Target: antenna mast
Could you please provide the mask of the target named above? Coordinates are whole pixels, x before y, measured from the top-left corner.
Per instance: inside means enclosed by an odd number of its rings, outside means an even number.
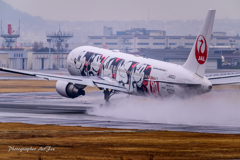
[[[0,37],[3,37],[4,39],[3,48],[7,47],[7,49],[8,47],[11,51],[12,47],[16,47],[14,48],[17,49],[17,44],[16,46],[17,38],[21,37],[20,36],[20,19],[19,22],[19,27],[17,32],[16,32],[12,29],[12,25],[10,24],[8,24],[8,31],[9,32],[5,33],[2,27],[2,19],[1,22],[1,33]]]
[[[58,70],[60,68],[64,68],[63,59],[63,48],[62,43],[67,42],[67,40],[73,37],[73,32],[69,32],[61,31],[61,28],[59,23],[59,31],[55,32],[50,32],[46,33],[47,40],[49,43],[53,42],[54,45],[57,46],[57,50],[58,54],[57,57],[57,66]],[[62,56],[60,57],[60,54],[62,54]],[[49,64],[50,62],[52,60],[49,60]],[[53,66],[48,67],[50,68]],[[60,63],[60,58],[61,60],[61,61]],[[48,45],[50,46],[50,44]],[[50,47],[48,48],[50,49]]]

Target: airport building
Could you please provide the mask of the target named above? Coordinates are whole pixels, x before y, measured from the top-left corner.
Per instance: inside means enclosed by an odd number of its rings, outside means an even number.
[[[0,66],[5,67],[24,70],[29,69],[40,70],[49,69],[49,52],[40,52],[18,51],[0,51]],[[186,61],[191,50],[191,48],[176,48],[174,49],[141,49],[136,52],[128,54],[132,54],[142,56],[146,58],[150,58],[181,65]],[[235,49],[235,50],[224,48],[210,48],[208,58],[206,69],[222,69],[222,62],[229,64],[237,64],[240,60],[240,51]],[[61,53],[55,52],[51,52],[51,63],[50,68],[52,69],[67,68],[67,62],[68,52]]]
[[[22,51],[18,51],[6,50],[4,51],[0,51],[0,66],[14,69],[25,70],[35,69],[36,70],[45,69],[49,69],[49,52],[38,52]],[[52,52],[51,55],[51,64],[50,66],[52,69],[67,68],[67,62],[68,52],[65,52],[60,54],[56,52]]]
[[[3,67],[11,68],[16,69],[31,69],[32,67],[32,52],[27,51],[23,51],[19,50],[20,51],[0,51],[0,66]]]
[[[137,54],[146,57],[177,64],[182,65],[186,60],[196,39],[196,36],[166,36],[166,32],[161,30],[147,30],[143,28],[132,28],[134,29],[123,31],[117,31],[115,35],[111,35],[107,34],[102,36],[89,36],[88,41],[90,45],[102,48],[113,50],[118,50],[132,54]],[[239,54],[234,54],[237,48],[240,48],[240,36],[227,36],[226,32],[213,32],[211,39],[208,59],[206,69],[220,69],[222,65],[223,58],[226,57],[225,60],[233,62],[240,62]]]
[[[179,65],[183,65],[186,61],[188,57],[191,50],[191,48],[184,48],[182,49],[144,49],[138,52],[133,53],[131,54],[142,56],[146,58],[150,58],[159,60],[171,63],[174,63]],[[208,59],[206,65],[206,69],[221,69],[222,63],[222,49],[216,49],[210,48],[209,50]],[[234,52],[233,50],[231,53],[231,55],[233,51]]]
[[[9,67],[9,53],[4,51],[0,51],[0,66],[3,67]]]
[[[32,58],[32,69],[37,69],[35,70],[44,69],[49,69],[49,52],[34,52]],[[60,54],[56,52],[52,52],[50,56],[51,57],[51,61],[50,68],[52,69],[67,68],[67,61],[68,53],[66,52]]]
[[[105,48],[112,50],[116,49],[125,52],[136,52],[141,49],[156,49],[175,48],[179,47],[184,48],[192,48],[196,38],[196,36],[166,36],[166,31],[156,30],[137,29],[132,29],[128,31],[117,31],[116,35],[93,36],[89,36],[88,39],[89,45],[98,47]],[[236,48],[240,47],[240,36],[227,36],[225,32],[213,32],[211,40],[211,47],[216,48]]]

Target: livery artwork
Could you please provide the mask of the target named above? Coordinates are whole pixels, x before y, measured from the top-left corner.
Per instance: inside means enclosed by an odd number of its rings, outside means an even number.
[[[133,61],[129,61],[125,62],[124,60],[123,64],[122,62],[118,69],[117,76],[119,83],[120,83],[124,86],[126,86],[130,84],[131,74],[133,70],[138,63],[138,62]]]
[[[91,52],[83,51],[84,52],[80,53],[78,57],[74,59],[74,63],[77,70],[78,69],[81,76],[105,76],[110,77],[116,80],[130,91],[136,94],[140,94],[151,93],[154,95],[156,95],[160,96],[159,87],[159,85],[157,81],[152,84],[146,79],[150,79],[151,75],[152,68],[151,65],[139,63],[140,62],[130,61],[126,61],[123,59],[116,57],[111,57],[109,56],[105,57],[101,54]]]

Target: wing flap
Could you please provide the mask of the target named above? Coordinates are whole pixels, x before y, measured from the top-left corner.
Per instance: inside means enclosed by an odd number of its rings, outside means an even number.
[[[109,77],[101,77],[101,78],[94,80],[94,84],[99,88],[106,88],[116,90],[123,92],[128,92],[128,90],[122,85],[114,79]]]

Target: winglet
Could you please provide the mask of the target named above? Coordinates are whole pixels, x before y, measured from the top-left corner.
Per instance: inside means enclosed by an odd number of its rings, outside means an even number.
[[[194,44],[192,48],[188,58],[183,67],[193,72],[201,77],[204,77],[206,65],[209,49],[210,42],[211,38],[212,31],[214,20],[216,10],[211,10],[213,9],[209,10],[207,15],[202,26]]]

